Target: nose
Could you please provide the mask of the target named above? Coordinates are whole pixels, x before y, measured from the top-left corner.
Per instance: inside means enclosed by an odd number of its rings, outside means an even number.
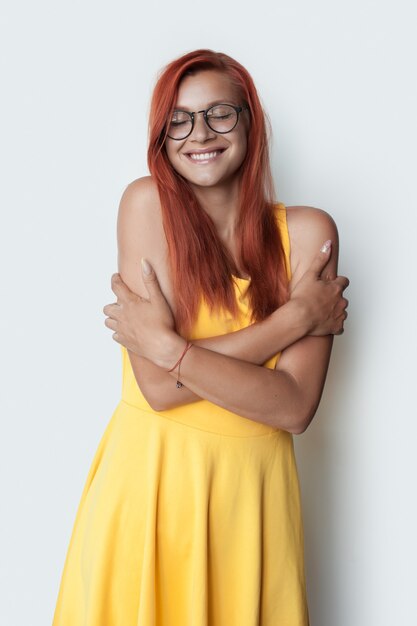
[[[211,130],[205,121],[204,116],[202,112],[199,112],[194,115],[194,127],[190,137],[197,141],[202,142],[209,137],[215,137],[215,132]]]

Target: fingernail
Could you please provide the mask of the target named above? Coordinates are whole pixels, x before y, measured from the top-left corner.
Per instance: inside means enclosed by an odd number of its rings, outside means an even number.
[[[327,240],[323,245],[320,250],[321,252],[326,253],[330,248],[332,243],[331,240]]]
[[[149,275],[151,274],[152,269],[149,263],[146,259],[142,258],[141,261],[141,263],[144,274]]]

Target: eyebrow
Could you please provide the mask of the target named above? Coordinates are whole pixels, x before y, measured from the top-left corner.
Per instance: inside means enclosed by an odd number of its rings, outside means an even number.
[[[223,99],[219,99],[211,101],[207,104],[205,108],[207,109],[211,106],[218,104],[232,104],[236,106],[234,102],[231,102],[229,98],[225,98]],[[190,110],[185,107],[183,107],[178,105],[174,107],[174,110],[181,110],[188,111]]]

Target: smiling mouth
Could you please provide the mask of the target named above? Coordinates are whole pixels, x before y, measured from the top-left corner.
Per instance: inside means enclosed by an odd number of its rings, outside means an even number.
[[[203,153],[187,153],[186,156],[189,160],[195,163],[206,163],[211,162],[217,159],[226,149],[220,149],[218,150],[210,151]]]

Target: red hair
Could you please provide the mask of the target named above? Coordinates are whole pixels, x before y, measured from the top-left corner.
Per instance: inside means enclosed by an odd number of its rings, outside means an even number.
[[[188,181],[174,170],[165,151],[166,123],[175,103],[182,78],[207,69],[218,70],[227,76],[240,93],[243,103],[249,106],[250,122],[246,156],[240,167],[241,178],[239,195],[240,215],[236,230],[238,246],[237,253],[240,265],[251,278],[248,290],[252,321],[261,321],[288,299],[288,285],[283,248],[276,220],[274,201],[274,186],[270,167],[268,142],[264,112],[253,81],[247,70],[229,55],[207,49],[200,49],[188,53],[173,61],[161,70],[152,95],[149,120],[148,167],[157,184],[160,198],[164,228],[168,246],[170,267],[176,301],[176,327],[186,335],[196,318],[201,295],[205,298],[211,310],[224,308],[236,316],[237,310],[232,274],[236,272],[236,266],[230,254],[222,242],[210,217],[200,206]]]

